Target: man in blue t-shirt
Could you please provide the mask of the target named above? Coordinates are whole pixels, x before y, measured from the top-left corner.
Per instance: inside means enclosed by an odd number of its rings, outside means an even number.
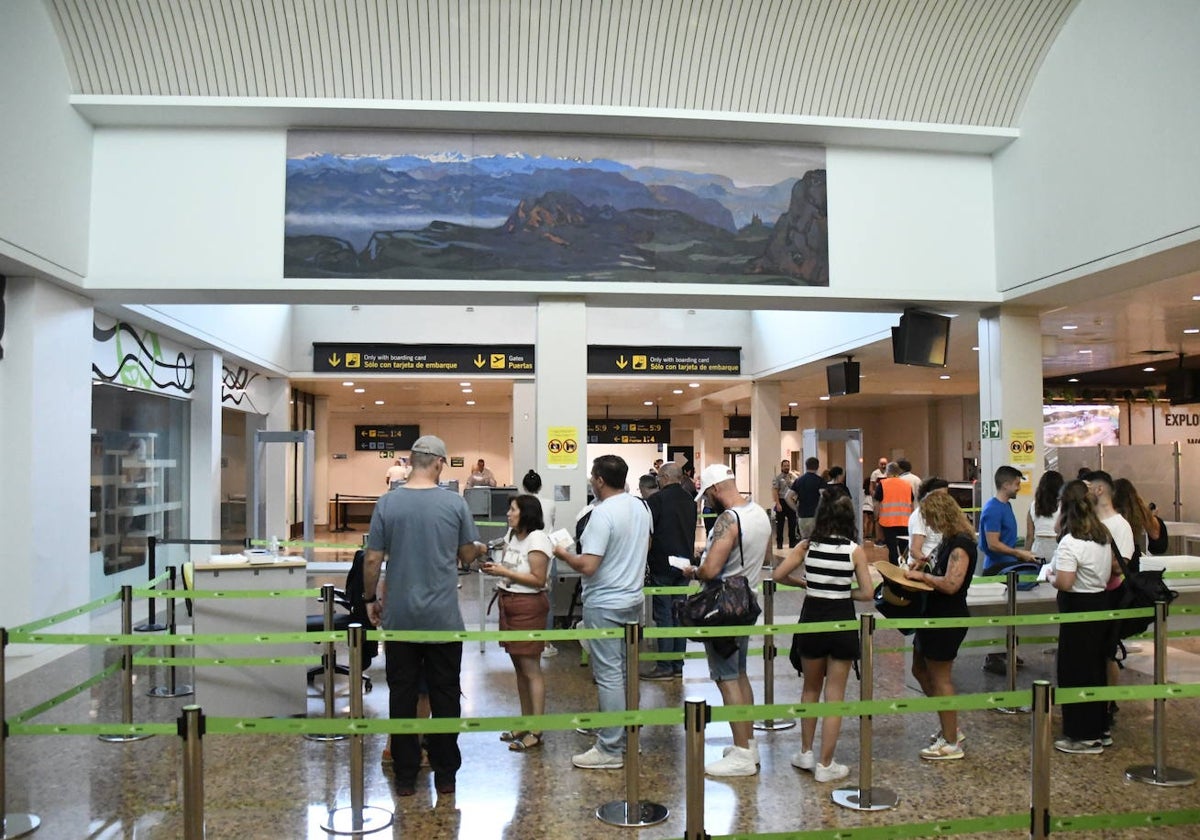
[[[978,544],[983,558],[982,574],[986,576],[1001,574],[1008,568],[1019,563],[1036,563],[1033,553],[1016,547],[1017,537],[1017,524],[1010,501],[1017,496],[1022,480],[1021,472],[1012,466],[1004,465],[997,469],[994,478],[996,495],[985,503],[980,516]],[[990,653],[985,657],[984,670],[996,674],[1007,674],[1006,654],[1002,653]]]
[[[799,532],[802,540],[806,540],[810,537],[822,491],[828,485],[818,472],[820,461],[815,457],[808,457],[805,462],[806,472],[796,479],[792,486],[792,492],[795,496]]]

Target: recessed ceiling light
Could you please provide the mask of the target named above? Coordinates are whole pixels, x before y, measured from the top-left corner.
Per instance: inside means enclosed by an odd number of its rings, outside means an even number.
[[[944,374],[939,376],[939,379],[944,380],[948,380],[952,377],[949,375]]]
[[[358,394],[365,393],[365,388],[354,388],[354,393]]]
[[[1093,351],[1090,349],[1080,349],[1078,352],[1081,354],[1091,354]]]
[[[972,350],[977,352],[980,351],[980,347],[978,346],[974,346],[973,345]]]
[[[1152,366],[1148,366],[1143,368],[1143,372],[1155,372],[1156,368]]]
[[[795,407],[799,406],[797,402],[789,402],[788,405],[790,407]]]
[[[652,400],[648,400],[643,402],[644,407],[645,406],[651,406],[655,403]]]
[[[1193,301],[1200,301],[1200,295],[1193,295],[1192,298]]]
[[[1076,378],[1073,377],[1066,380],[1070,383],[1077,383],[1080,381]]]
[[[462,387],[471,387],[472,382],[464,381],[459,383],[461,388]]]
[[[467,400],[465,405],[471,406],[476,405],[476,401],[474,400]]]
[[[1061,325],[1061,329],[1066,330],[1077,330],[1079,326],[1072,324]]]
[[[819,400],[823,401],[827,401],[831,399],[829,395],[824,395],[819,397]]]
[[[691,388],[699,388],[701,384],[697,383],[689,383],[688,387]]]
[[[676,395],[680,395],[684,393],[682,389],[673,389],[672,393]]]
[[[468,387],[469,388],[464,388],[462,389],[462,393],[467,394],[473,393],[473,389]]]
[[[344,386],[351,387],[355,384],[354,383],[353,381],[343,381],[342,384]]]
[[[375,405],[384,405],[386,401],[382,400],[376,400],[374,401]]]
[[[1183,330],[1184,334],[1200,334],[1200,328],[1189,328]]]

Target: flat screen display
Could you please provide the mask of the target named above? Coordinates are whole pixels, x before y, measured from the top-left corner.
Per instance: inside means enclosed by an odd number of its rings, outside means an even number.
[[[851,361],[841,361],[826,367],[827,388],[829,396],[840,396],[859,393],[860,363]]]
[[[1119,443],[1120,409],[1114,405],[1050,405],[1043,407],[1043,432],[1045,445],[1058,447],[1070,446],[1115,445]]]
[[[892,328],[893,355],[894,362],[899,364],[935,367],[945,367],[948,347],[950,318],[937,314],[914,309],[904,310],[898,327]]]

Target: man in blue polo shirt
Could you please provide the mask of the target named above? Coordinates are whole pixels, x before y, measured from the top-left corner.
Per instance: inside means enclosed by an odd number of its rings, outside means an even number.
[[[1036,563],[1033,552],[1016,548],[1017,536],[1017,523],[1010,501],[1017,496],[1022,480],[1021,472],[1008,464],[997,468],[994,478],[996,494],[985,503],[980,515],[978,545],[983,558],[982,576],[1002,574],[1006,569],[1019,563]],[[1005,653],[989,653],[985,658],[983,669],[991,673],[1002,674],[1008,672]]]

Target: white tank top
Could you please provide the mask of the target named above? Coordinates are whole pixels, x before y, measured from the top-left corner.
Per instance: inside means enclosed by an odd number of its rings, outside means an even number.
[[[744,576],[752,588],[757,586],[762,578],[767,547],[772,537],[770,520],[765,510],[759,505],[753,502],[749,502],[730,510],[737,515],[741,531],[741,548],[745,553],[745,558],[740,554],[737,539],[721,573],[721,579],[738,575]],[[709,535],[709,548],[713,538]]]

